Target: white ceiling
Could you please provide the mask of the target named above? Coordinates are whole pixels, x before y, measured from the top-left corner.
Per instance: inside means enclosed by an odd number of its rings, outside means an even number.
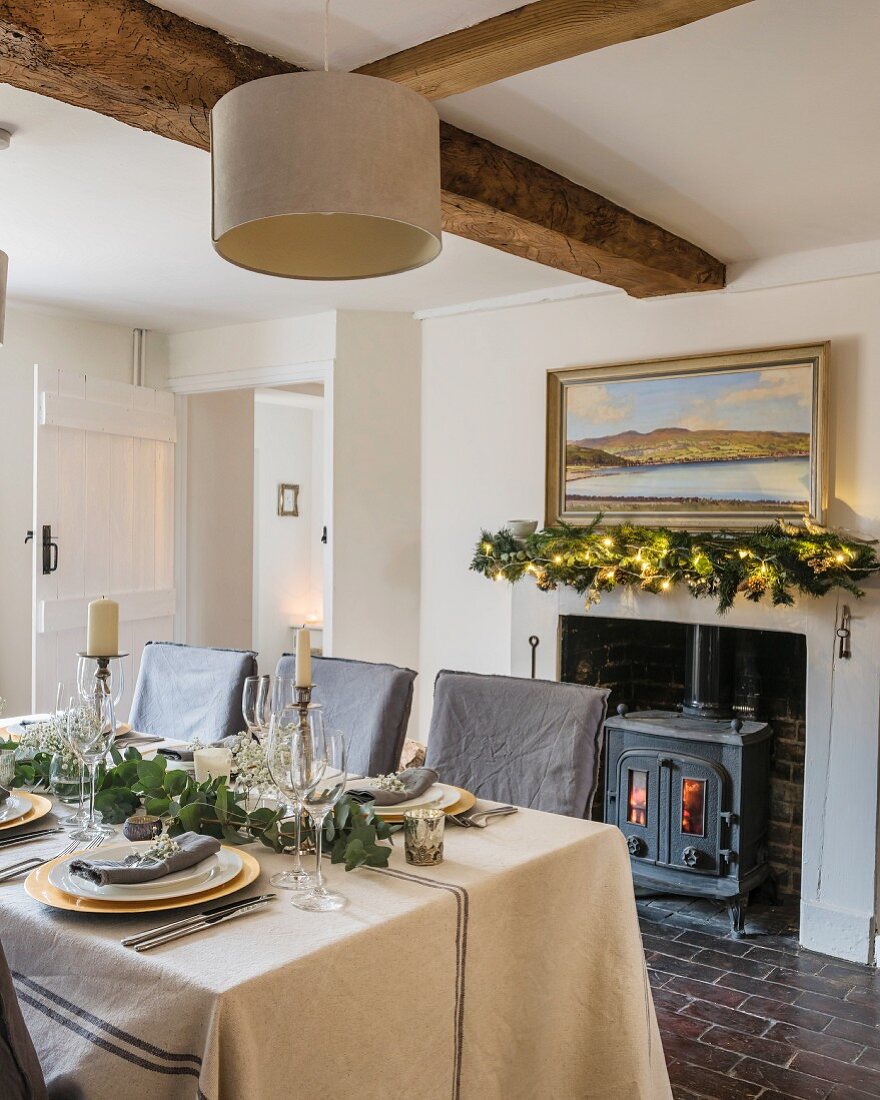
[[[330,68],[349,69],[523,5],[524,0],[331,0],[329,23]],[[318,67],[323,58],[323,0],[169,0],[158,5],[203,25],[216,29],[234,39],[309,68]]]
[[[876,0],[756,0],[743,6],[663,35],[615,46],[513,78],[442,102],[443,117],[528,155],[703,246],[728,262],[880,238],[880,2]]]
[[[751,4],[673,32],[572,59],[439,103],[443,117],[541,161],[706,247],[726,261],[763,260],[780,254],[880,238],[880,141],[878,137],[880,6],[879,0],[755,0]],[[11,150],[0,155],[0,246],[10,254],[10,298],[148,328],[177,330],[340,308],[422,310],[514,295],[608,289],[447,235],[442,259],[415,273],[356,283],[312,284],[273,279],[237,270],[216,257],[211,246],[209,158],[203,153],[59,103],[0,85],[0,122],[16,129]],[[518,5],[521,0],[332,0],[331,61],[334,68],[348,68]],[[169,0],[168,7],[255,46],[313,66],[321,56],[321,0]]]
[[[309,283],[273,278],[240,270],[215,255],[210,236],[210,158],[205,152],[122,125],[105,117],[0,84],[0,121],[17,127],[9,150],[0,154],[0,247],[9,254],[9,301],[78,312],[97,319],[171,332],[338,309],[415,311],[587,281],[445,234],[440,259],[414,272],[378,279],[340,283]]]

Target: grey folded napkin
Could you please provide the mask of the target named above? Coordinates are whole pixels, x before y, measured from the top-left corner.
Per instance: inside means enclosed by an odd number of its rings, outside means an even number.
[[[181,850],[162,860],[137,862],[130,857],[122,861],[77,859],[70,863],[70,872],[101,886],[111,885],[137,884],[155,880],[177,871],[183,870],[194,865],[220,850],[220,842],[214,838],[189,832],[175,838]]]
[[[178,748],[161,748],[157,750],[157,755],[162,755],[171,760],[185,762],[192,762],[194,758],[194,753],[192,749]]]
[[[133,745],[155,743],[163,741],[164,737],[135,733],[133,732],[120,735],[115,739],[114,744],[117,748]]]
[[[404,785],[404,791],[391,791],[374,788],[361,788],[349,790],[348,794],[356,801],[361,803],[372,801],[378,806],[392,806],[419,796],[438,780],[438,773],[431,768],[421,767],[406,769],[399,773],[397,777]]]

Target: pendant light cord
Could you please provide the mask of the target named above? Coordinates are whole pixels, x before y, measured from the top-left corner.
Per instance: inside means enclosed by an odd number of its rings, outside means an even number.
[[[323,40],[323,53],[324,71],[329,72],[329,35],[328,31],[329,17],[329,8],[330,0],[324,0]]]

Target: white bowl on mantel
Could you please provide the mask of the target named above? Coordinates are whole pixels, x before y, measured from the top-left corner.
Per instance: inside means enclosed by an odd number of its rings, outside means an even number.
[[[538,525],[538,521],[510,520],[506,522],[505,526],[516,539],[525,539],[536,532]]]

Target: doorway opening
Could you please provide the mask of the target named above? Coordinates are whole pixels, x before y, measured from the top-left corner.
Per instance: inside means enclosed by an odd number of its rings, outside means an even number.
[[[252,618],[253,648],[259,653],[261,670],[271,673],[282,653],[293,651],[294,632],[305,624],[312,632],[313,650],[321,651],[324,622],[324,551],[326,544],[326,519],[324,505],[324,385],[318,381],[254,391],[253,605]]]
[[[187,395],[186,472],[185,623],[178,640],[194,645],[252,649],[258,653],[261,672],[272,673],[281,654],[292,650],[294,630],[305,624],[313,631],[313,650],[329,648],[329,631],[324,632],[328,588],[324,575],[329,566],[328,537],[331,480],[328,455],[329,432],[324,380],[306,380],[288,383]]]

